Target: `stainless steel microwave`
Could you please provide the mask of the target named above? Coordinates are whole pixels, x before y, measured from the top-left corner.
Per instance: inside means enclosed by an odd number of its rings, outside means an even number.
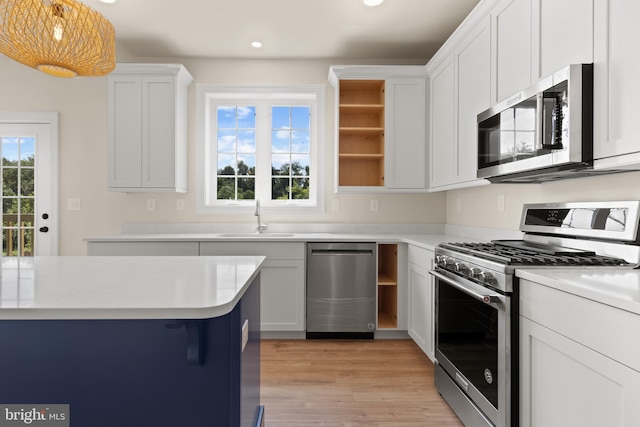
[[[570,177],[572,173],[591,168],[593,161],[593,64],[574,64],[566,67],[543,79],[533,86],[501,102],[478,115],[478,141],[477,176],[495,182],[542,182]]]

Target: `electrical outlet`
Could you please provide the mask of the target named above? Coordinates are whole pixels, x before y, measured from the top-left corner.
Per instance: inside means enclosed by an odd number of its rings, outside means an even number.
[[[339,212],[340,210],[340,199],[332,199],[332,212]]]
[[[68,201],[68,210],[71,211],[80,211],[81,209],[81,199],[77,198],[69,198]]]
[[[371,199],[370,202],[370,210],[373,212],[377,212],[379,209],[379,201],[376,199]]]
[[[146,201],[147,211],[155,211],[156,207],[156,200],[154,199],[147,199]]]
[[[179,211],[184,211],[185,209],[185,200],[183,199],[177,199],[176,202],[176,210]]]
[[[505,208],[505,199],[504,195],[499,195],[498,198],[498,204],[497,208],[499,212],[504,212]]]

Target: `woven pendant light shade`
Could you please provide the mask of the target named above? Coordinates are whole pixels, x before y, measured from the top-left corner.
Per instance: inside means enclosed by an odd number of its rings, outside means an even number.
[[[106,75],[115,68],[115,34],[113,25],[100,14],[80,2],[73,0],[0,0],[0,52],[17,61],[44,72],[58,77],[97,76]]]

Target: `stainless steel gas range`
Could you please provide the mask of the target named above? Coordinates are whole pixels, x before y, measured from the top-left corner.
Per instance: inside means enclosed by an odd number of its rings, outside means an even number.
[[[485,426],[514,427],[518,425],[518,347],[518,306],[519,286],[515,273],[516,269],[541,267],[634,268],[640,264],[640,245],[638,233],[640,202],[636,201],[612,202],[531,204],[523,206],[520,230],[525,233],[522,240],[496,240],[486,243],[442,243],[435,249],[436,262],[431,274],[435,277],[436,295],[436,352],[435,383],[440,393],[466,426]]]

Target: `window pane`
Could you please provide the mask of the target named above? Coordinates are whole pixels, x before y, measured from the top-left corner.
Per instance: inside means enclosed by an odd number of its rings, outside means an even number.
[[[246,130],[244,131],[238,131],[238,146],[237,151],[240,153],[256,153],[256,135],[255,130]]]
[[[293,132],[292,139],[292,146],[291,151],[297,153],[310,153],[310,140],[309,131],[299,131],[297,130]]]
[[[217,199],[222,200],[235,200],[235,178],[217,178]]]
[[[22,196],[34,196],[34,168],[22,168],[20,171],[20,188]]]
[[[14,196],[18,195],[18,179],[17,181],[18,169],[16,168],[6,168],[2,170],[3,180],[3,196]]]
[[[218,129],[236,129],[236,106],[221,106],[217,108],[217,125]]]
[[[300,130],[301,129],[310,129],[310,122],[309,115],[310,111],[309,107],[291,107],[291,114],[292,128]]]
[[[272,157],[272,175],[290,175],[290,156],[287,154],[284,155],[280,154],[273,154]]]
[[[237,175],[255,175],[256,161],[256,155],[243,155],[239,157],[237,165]]]
[[[32,218],[35,211],[34,208],[34,198],[30,197],[28,198],[21,198],[20,201],[20,211],[23,215],[22,216],[22,220],[25,220],[26,215],[23,214],[31,214]]]
[[[272,178],[272,200],[289,200],[289,178]]]
[[[256,121],[255,116],[255,110],[256,110],[255,106],[240,106],[237,108],[238,122],[238,129],[254,129]]]
[[[235,152],[236,148],[236,130],[219,130],[217,133],[218,136],[217,141],[217,151],[221,153],[226,153]]]
[[[22,247],[22,251],[21,256],[34,256],[34,238],[33,240],[34,232],[34,228],[26,228],[19,231],[22,235],[22,242],[21,240]]]
[[[283,129],[290,129],[290,107],[272,107],[272,129],[276,130]]]
[[[271,140],[272,148],[272,153],[286,153],[290,152],[290,131],[286,130],[280,130],[278,131],[272,131],[272,142]]]
[[[3,229],[3,256],[18,256],[18,245],[19,241],[18,234],[18,229]]]
[[[291,155],[292,163],[291,167],[292,175],[305,176],[309,175],[310,155]]]
[[[235,154],[225,154],[218,156],[218,168],[217,175],[235,175],[236,158]]]
[[[255,200],[255,178],[238,178],[238,195],[237,200]]]
[[[297,199],[299,200],[304,199],[309,200],[309,179],[305,178],[295,178],[292,180],[293,184],[291,191],[292,193],[292,199]]]
[[[2,139],[2,149],[3,165],[18,165],[18,138],[14,137],[6,137]]]
[[[25,138],[21,138],[20,143],[20,161],[21,165],[26,166],[34,166],[35,152],[35,137],[26,137]]]
[[[2,218],[4,227],[10,227],[17,226],[18,218],[18,198],[12,198],[10,199],[6,198],[2,200],[3,208],[3,214]]]

